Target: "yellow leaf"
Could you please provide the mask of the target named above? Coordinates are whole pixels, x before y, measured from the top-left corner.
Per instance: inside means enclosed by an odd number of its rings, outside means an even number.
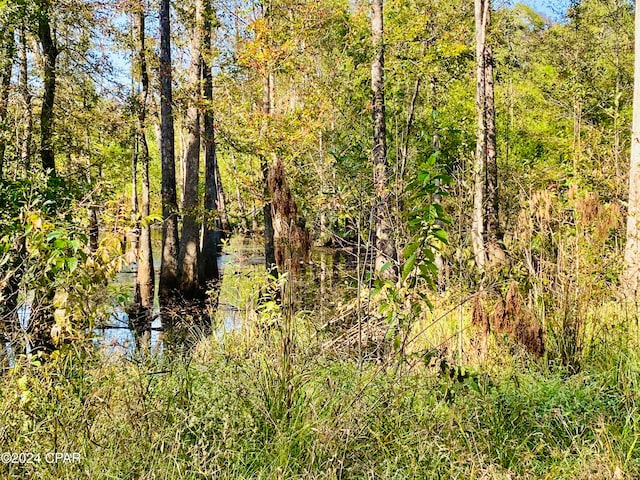
[[[38,214],[34,212],[29,216],[29,220],[34,228],[37,229],[41,229],[42,227],[43,220],[42,219]]]
[[[53,305],[54,307],[63,309],[65,308],[68,301],[68,292],[65,290],[58,289],[60,290],[56,290],[53,301]]]

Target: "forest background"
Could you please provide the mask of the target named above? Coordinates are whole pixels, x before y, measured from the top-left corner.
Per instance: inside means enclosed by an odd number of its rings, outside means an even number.
[[[0,451],[0,471],[7,478],[631,478],[640,476],[638,280],[640,253],[636,250],[640,180],[635,173],[632,118],[640,113],[640,88],[634,110],[634,39],[634,4],[626,0],[595,0],[490,4],[490,0],[355,0],[192,0],[0,0],[0,332],[2,348]],[[133,344],[115,355],[101,333],[116,312],[124,319]],[[39,460],[50,452],[80,452],[81,462],[48,463]],[[225,311],[232,289],[240,324],[229,328]],[[134,279],[123,286],[122,273],[130,271]]]

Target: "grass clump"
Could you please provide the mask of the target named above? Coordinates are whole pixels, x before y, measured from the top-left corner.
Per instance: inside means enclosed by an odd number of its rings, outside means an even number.
[[[549,371],[534,363],[526,367],[516,363],[459,377],[447,375],[419,363],[410,368],[394,368],[323,356],[306,341],[290,344],[285,357],[278,335],[256,335],[250,343],[241,331],[226,336],[224,342],[204,342],[190,358],[145,357],[107,361],[98,356],[70,355],[40,367],[19,363],[1,379],[0,395],[3,420],[0,426],[1,451],[40,453],[41,462],[0,464],[2,478],[77,479],[205,479],[293,478],[308,479],[360,478],[536,478],[640,478],[638,356],[633,352],[619,354],[617,359],[584,365],[579,373],[571,376],[561,368]],[[80,462],[45,462],[46,452],[79,452]]]

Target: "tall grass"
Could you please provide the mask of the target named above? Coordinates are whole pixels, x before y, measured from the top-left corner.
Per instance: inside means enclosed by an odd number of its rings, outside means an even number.
[[[0,465],[2,479],[206,479],[298,478],[303,479],[374,478],[555,479],[640,478],[640,358],[635,348],[593,349],[578,374],[570,375],[565,368],[503,355],[492,358],[480,371],[470,370],[463,376],[450,375],[416,360],[401,369],[325,356],[305,328],[298,328],[295,335],[283,329],[253,330],[247,326],[226,335],[223,342],[204,338],[192,355],[176,358],[150,357],[105,359],[95,354],[70,354],[40,367],[20,362],[0,379],[0,451],[41,453],[41,462]],[[43,461],[45,452],[80,452],[79,463]]]

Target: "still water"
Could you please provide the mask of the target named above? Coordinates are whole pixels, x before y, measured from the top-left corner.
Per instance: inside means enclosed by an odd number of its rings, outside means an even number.
[[[233,236],[225,244],[218,259],[218,266],[221,273],[221,281],[216,312],[208,319],[211,323],[209,331],[217,332],[219,336],[236,329],[249,319],[255,319],[261,287],[265,282],[265,264],[262,239],[242,236]],[[353,298],[357,284],[357,258],[353,253],[343,250],[316,248],[311,251],[309,263],[288,280],[289,303],[295,311],[304,311],[318,326],[324,324],[335,312],[336,307]],[[131,264],[116,276],[109,286],[114,301],[107,310],[111,313],[93,329],[93,344],[106,356],[130,356],[135,350],[134,332],[129,327],[129,320],[126,308],[131,301],[137,265]],[[161,353],[163,349],[163,326],[159,308],[156,288],[150,345],[152,353]],[[154,234],[153,249],[157,288],[158,282],[160,247],[160,238]],[[31,311],[30,304],[19,307],[20,326],[26,330]],[[11,345],[7,344],[5,350],[12,364],[13,355]]]
[[[217,331],[219,335],[239,328],[246,319],[254,318],[260,292],[260,286],[264,284],[265,264],[262,239],[242,236],[233,236],[225,245],[218,259],[218,266],[221,273],[221,283],[216,314],[210,318],[212,331]],[[355,255],[343,250],[317,248],[312,250],[309,264],[298,272],[290,281],[289,291],[293,293],[293,307],[297,310],[304,310],[320,324],[325,323],[336,307],[353,295],[357,284]],[[94,330],[95,337],[94,342],[106,355],[130,355],[135,349],[134,333],[128,328],[129,320],[123,304],[114,305],[108,321]],[[123,298],[131,299],[136,268],[134,263],[117,276],[111,286]],[[152,352],[161,353],[163,346],[162,337],[163,327],[156,294],[150,344]],[[153,245],[157,286],[158,280],[160,249],[159,240]]]

